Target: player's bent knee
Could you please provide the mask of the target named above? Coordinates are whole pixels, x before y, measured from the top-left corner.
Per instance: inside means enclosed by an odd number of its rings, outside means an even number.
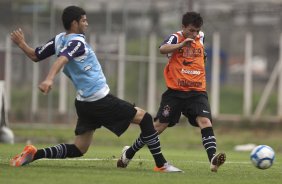
[[[140,116],[138,117],[142,119],[146,112],[146,111],[138,107],[135,107],[135,108],[137,111],[136,116]]]
[[[211,127],[212,125],[211,121],[207,118],[205,117],[198,117],[197,120],[197,122],[200,128],[203,129],[201,128]]]
[[[153,122],[153,118],[152,117],[149,113],[145,113],[140,123],[140,124],[144,122]]]
[[[140,124],[146,113],[147,112],[142,109],[138,107],[135,107],[135,108],[137,111],[135,116],[132,122],[132,123],[136,124]]]

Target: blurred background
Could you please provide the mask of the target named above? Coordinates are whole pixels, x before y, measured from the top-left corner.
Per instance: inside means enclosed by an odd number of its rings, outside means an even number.
[[[197,11],[203,16],[204,22],[203,30],[205,34],[205,48],[208,55],[207,68],[208,91],[214,118],[219,121],[226,122],[259,122],[282,123],[282,74],[280,65],[282,53],[282,0],[135,0],[63,0],[59,1],[51,0],[0,0],[0,14],[2,18],[0,22],[0,78],[3,97],[2,103],[2,119],[9,117],[10,124],[23,122],[34,123],[76,123],[74,100],[76,93],[69,81],[63,75],[57,77],[55,86],[49,96],[43,96],[36,87],[46,76],[55,58],[51,58],[36,64],[32,63],[9,39],[9,33],[20,27],[24,31],[27,42],[34,47],[45,43],[59,33],[64,31],[61,21],[62,10],[68,5],[78,5],[86,10],[89,26],[86,36],[88,41],[93,47],[106,75],[112,93],[145,109],[154,114],[157,110],[162,93],[166,88],[163,78],[163,70],[167,62],[167,58],[158,52],[158,47],[166,36],[181,29],[181,23],[182,15],[188,11]]]

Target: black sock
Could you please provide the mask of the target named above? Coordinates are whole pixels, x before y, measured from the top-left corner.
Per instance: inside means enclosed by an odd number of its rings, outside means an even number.
[[[147,113],[146,112],[143,118],[140,123],[141,132],[140,136],[136,139],[132,146],[126,151],[126,157],[130,159],[132,159],[134,157],[135,153],[139,151],[143,146],[144,148],[145,142],[142,140],[141,135],[142,133],[145,136],[153,134],[155,131],[153,124],[151,123],[152,119],[151,115]]]
[[[202,142],[205,149],[207,153],[209,160],[210,162],[212,158],[215,155],[216,151],[216,139],[214,135],[213,128],[211,127],[206,127],[201,130],[202,138]]]
[[[35,160],[43,158],[61,158],[61,159],[69,157],[70,158],[83,156],[83,155],[79,149],[73,144],[60,144],[55,146],[41,149],[37,150],[36,155],[35,153],[34,160]]]
[[[141,134],[136,140],[132,146],[126,151],[126,157],[130,159],[132,159],[136,152],[140,150],[145,144],[147,145],[158,167],[162,167],[166,161],[163,155],[162,154],[161,149],[158,132],[154,129],[153,122],[152,118],[150,114],[146,113],[140,123],[141,133]]]
[[[132,159],[134,157],[135,153],[139,151],[143,146],[144,148],[145,143],[142,141],[141,136],[141,134],[135,141],[131,147],[126,151],[126,157],[130,159]]]
[[[144,142],[148,147],[152,155],[153,156],[157,167],[161,167],[167,162],[164,157],[161,151],[161,147],[158,133],[159,132],[155,131],[156,132],[148,136],[144,136],[142,135],[141,137]]]

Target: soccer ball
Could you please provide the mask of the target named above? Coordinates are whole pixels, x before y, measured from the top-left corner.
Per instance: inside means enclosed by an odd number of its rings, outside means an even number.
[[[275,158],[275,154],[274,150],[270,147],[266,145],[260,145],[256,147],[251,151],[250,158],[254,166],[260,169],[267,169],[271,167]]]
[[[13,144],[14,142],[14,135],[11,129],[5,126],[1,127],[0,128],[0,143],[2,143]]]

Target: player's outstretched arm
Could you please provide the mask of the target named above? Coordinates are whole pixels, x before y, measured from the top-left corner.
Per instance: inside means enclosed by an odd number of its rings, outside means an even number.
[[[32,61],[37,62],[39,60],[36,55],[35,53],[35,49],[32,48],[26,43],[23,31],[22,31],[20,27],[19,29],[13,31],[10,35],[12,41],[27,55]]]
[[[48,94],[51,89],[52,89],[53,83],[54,80],[57,74],[63,67],[68,61],[68,58],[64,56],[59,56],[52,66],[45,80],[38,86],[39,90],[45,94]]]
[[[176,50],[188,45],[192,42],[194,42],[194,39],[188,38],[186,38],[183,42],[175,44],[165,44],[160,47],[160,49],[159,49],[161,54],[167,54],[175,51]]]

